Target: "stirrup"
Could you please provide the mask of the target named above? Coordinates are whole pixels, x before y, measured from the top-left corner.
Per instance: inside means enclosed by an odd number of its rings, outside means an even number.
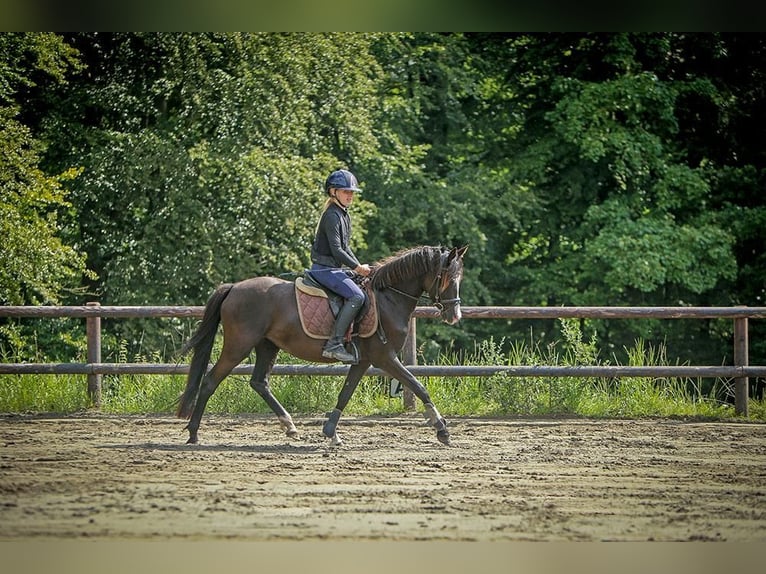
[[[322,351],[322,356],[326,358],[330,358],[338,360],[345,364],[358,364],[358,352],[355,345],[352,342],[353,353],[348,352],[342,344],[339,343],[328,348],[324,348]]]

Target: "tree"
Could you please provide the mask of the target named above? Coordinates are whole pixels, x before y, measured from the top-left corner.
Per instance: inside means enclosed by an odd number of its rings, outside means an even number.
[[[50,144],[47,157],[51,170],[74,164],[83,171],[73,189],[73,201],[82,215],[71,233],[87,252],[89,263],[101,277],[92,287],[104,304],[202,304],[215,284],[256,275],[301,271],[309,262],[310,243],[324,197],[322,185],[329,172],[340,167],[355,169],[363,182],[366,159],[377,153],[375,83],[380,70],[368,50],[367,35],[301,34],[80,34],[66,36],[89,67],[67,87],[51,96],[45,123]],[[355,201],[356,249],[365,248],[365,219],[374,206]],[[152,326],[138,324],[130,335],[121,324],[120,335],[137,344]]]
[[[83,170],[73,197],[87,217],[81,219],[76,233],[102,278],[99,285],[102,301],[124,304],[201,302],[215,284],[261,274],[298,270],[307,264],[309,243],[323,197],[321,187],[327,173],[341,164],[354,168],[359,160],[374,152],[376,143],[368,110],[374,110],[370,80],[375,74],[375,61],[366,56],[365,36],[354,36],[337,43],[331,35],[247,34],[78,34],[69,39],[88,63],[88,72],[60,95],[56,111],[48,121],[52,149],[49,158],[60,165],[78,161]],[[359,216],[360,238],[363,242],[364,208]]]
[[[66,184],[78,174],[75,170],[65,170],[58,175],[49,176],[40,169],[40,156],[44,148],[43,144],[21,120],[24,100],[29,91],[42,89],[65,82],[65,75],[79,66],[74,51],[53,34],[28,33],[24,34],[0,34],[0,163],[0,255],[0,303],[13,305],[57,303],[65,291],[79,288],[83,274],[87,273],[83,256],[76,247],[62,241],[59,210],[68,208]]]
[[[730,38],[717,35],[649,34],[536,34],[494,38],[505,63],[495,81],[509,86],[495,93],[508,95],[506,103],[522,121],[501,125],[511,137],[498,139],[510,160],[505,162],[508,186],[529,190],[535,197],[504,258],[511,275],[515,277],[514,303],[537,305],[640,305],[731,304],[737,299],[731,283],[737,276],[736,233],[730,214],[715,208],[717,180],[730,160],[716,153],[716,142],[735,137],[725,119],[732,94],[739,91],[739,80],[731,84],[721,73],[730,65],[738,69],[744,61],[731,62]],[[679,357],[709,353],[714,364],[722,359],[718,327],[700,323],[700,329],[665,324],[663,331]],[[612,345],[617,353],[639,335],[662,342],[662,335],[652,323],[614,328],[594,321],[603,345]],[[743,66],[750,70],[762,67],[762,47],[754,59]],[[699,139],[715,125],[719,132]]]
[[[86,286],[104,302],[116,304],[201,303],[214,284],[257,274],[295,271],[308,264],[309,244],[323,196],[321,184],[328,171],[345,166],[356,172],[365,187],[364,201],[354,203],[357,253],[369,261],[417,244],[470,245],[461,294],[468,305],[759,305],[764,296],[764,157],[763,150],[766,49],[763,35],[654,33],[566,34],[205,34],[77,33],[64,38],[87,66],[65,85],[43,84],[51,89],[24,88],[23,104],[8,116],[32,130],[3,136],[46,142],[40,175],[81,174],[66,184],[71,209],[56,201],[40,213],[57,213],[61,242],[86,252],[88,265],[100,275]],[[601,345],[618,353],[638,336],[671,345],[670,353],[720,362],[729,345],[731,327],[715,323],[593,323],[582,325],[598,332]],[[474,338],[528,338],[531,326],[543,343],[559,337],[554,324],[466,322],[458,330],[427,321],[422,328],[433,349],[471,349]]]
[[[406,34],[381,37],[376,53],[388,76],[384,101],[386,128],[400,137],[378,173],[386,174],[375,187],[378,211],[370,231],[370,244],[381,250],[435,238],[462,239],[471,244],[466,266],[465,299],[473,304],[568,305],[731,305],[750,290],[750,305],[763,298],[763,282],[757,279],[761,242],[763,163],[755,133],[763,133],[763,114],[756,102],[762,101],[764,60],[763,35],[664,34]],[[711,322],[692,325],[590,322],[587,327],[598,330],[602,345],[619,353],[638,336],[662,343],[664,332],[680,356],[703,356],[717,364],[728,331]],[[548,342],[558,336],[554,326],[537,321],[485,326],[466,323],[455,340],[469,349],[472,336],[526,337],[532,327]],[[427,335],[443,340],[451,335],[429,325]],[[390,161],[397,153],[408,161]]]

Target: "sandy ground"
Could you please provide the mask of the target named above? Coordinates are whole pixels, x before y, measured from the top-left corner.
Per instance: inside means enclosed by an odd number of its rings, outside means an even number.
[[[169,417],[86,414],[74,416],[0,415],[0,541],[93,539],[97,540],[396,541],[766,541],[766,424],[706,423],[669,420],[603,421],[572,419],[450,419],[453,446],[443,447],[418,414],[380,418],[343,417],[338,430],[345,444],[333,448],[321,434],[322,417],[295,417],[301,440],[287,440],[274,416],[204,416],[198,445],[185,445],[184,421]]]

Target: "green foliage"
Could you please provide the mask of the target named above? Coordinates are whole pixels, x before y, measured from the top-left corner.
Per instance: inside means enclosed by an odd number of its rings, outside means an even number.
[[[39,165],[44,145],[21,120],[25,100],[29,91],[56,83],[63,83],[65,74],[73,67],[77,67],[74,51],[55,34],[3,34],[0,38],[0,235],[0,304],[13,305],[56,303],[63,291],[78,288],[86,271],[84,255],[61,240],[62,227],[58,214],[60,210],[70,208],[64,184],[77,176],[77,169],[66,169],[57,175],[46,175]]]
[[[322,185],[327,173],[340,164],[350,165],[375,151],[372,125],[374,106],[368,76],[375,74],[375,62],[365,55],[366,38],[358,36],[338,42],[334,35],[192,34],[116,35],[100,50],[87,34],[76,39],[84,45],[86,59],[99,80],[94,88],[89,80],[82,84],[88,104],[103,114],[99,126],[87,126],[78,147],[87,164],[77,192],[94,215],[80,231],[105,272],[105,297],[112,301],[162,303],[182,299],[201,300],[216,283],[293,269],[306,264],[310,241],[323,198]],[[154,66],[122,75],[122,68],[137,60],[157,62]],[[146,120],[137,124],[130,113],[111,118],[109,110],[127,108]],[[364,218],[359,216],[358,235],[363,240]],[[74,101],[84,98],[77,90],[69,96]],[[62,113],[61,124],[73,119]],[[156,293],[146,290],[159,283]],[[334,78],[331,86],[321,78]]]
[[[51,174],[41,168],[41,158],[45,151],[46,142],[35,135],[31,126],[41,118],[35,118],[30,109],[35,94],[65,83],[67,74],[80,68],[75,51],[57,35],[46,33],[3,33],[0,40],[0,305],[32,305],[60,303],[66,296],[83,291],[83,280],[95,280],[95,275],[87,269],[86,256],[79,248],[68,243],[65,238],[65,227],[76,207],[69,201],[67,188],[80,172],[68,166]],[[69,355],[78,348],[77,331],[64,328],[66,321],[52,320],[42,326],[27,321],[0,320],[0,352],[31,360],[24,349],[39,348],[33,341],[43,346],[52,354],[61,352]]]
[[[87,387],[84,377],[79,376],[43,375],[0,375],[0,412],[9,413],[34,412],[46,412],[69,413],[81,411],[87,409],[91,402],[87,394]]]
[[[73,184],[72,200],[80,213],[88,213],[69,228],[71,240],[83,246],[99,275],[98,300],[110,304],[202,304],[215,285],[258,275],[298,271],[309,264],[310,243],[324,197],[322,186],[327,173],[341,165],[355,169],[364,185],[364,165],[379,147],[374,127],[377,103],[374,86],[379,70],[368,49],[372,36],[338,34],[79,34],[67,38],[78,49],[89,70],[56,94],[58,105],[48,113],[45,123],[50,170],[77,163],[83,172]],[[354,203],[354,248],[364,251],[366,221],[374,212],[374,204],[363,200]],[[124,323],[117,326],[116,337],[136,341],[141,336],[159,348],[163,334],[144,324],[134,328]]]
[[[724,417],[732,416],[733,412],[731,407],[718,404],[714,398],[703,398],[698,391],[699,383],[681,379],[625,377],[613,380],[602,380],[597,383],[596,390],[581,405],[581,413],[588,416],[624,417],[669,416]],[[630,366],[663,365],[669,364],[665,348],[649,346],[642,340],[638,340],[632,348],[626,350]]]
[[[705,398],[699,391],[701,385],[679,379],[658,379],[635,377],[615,379],[570,377],[515,377],[504,373],[487,378],[478,378],[469,382],[472,412],[476,414],[514,414],[538,416],[563,414],[596,417],[693,416],[706,417],[727,417],[732,415],[732,407],[718,404],[714,398]],[[487,340],[478,345],[474,357],[465,358],[468,364],[526,365],[592,365],[605,364],[598,359],[596,338],[584,342],[581,328],[577,320],[561,320],[564,339],[541,349],[538,343],[524,344],[514,343],[507,354],[503,351],[504,341]],[[669,365],[664,347],[655,348],[638,339],[633,347],[626,349],[630,366]],[[444,387],[453,387],[453,381],[443,381]],[[449,399],[449,395],[442,394],[442,398]],[[447,399],[445,404],[454,404]]]
[[[612,297],[620,299],[630,289],[651,293],[669,285],[696,295],[714,289],[722,279],[731,280],[736,276],[736,262],[732,253],[733,237],[708,217],[703,216],[691,224],[679,225],[671,214],[647,214],[634,217],[627,206],[614,199],[590,208],[585,216],[585,225],[598,229],[597,234],[586,243],[584,252],[588,260],[585,274],[593,279],[602,278]]]
[[[175,403],[183,390],[185,382],[184,377],[127,375],[121,376],[105,376],[102,381],[102,412],[124,414],[161,413],[173,413]]]
[[[497,216],[484,220],[487,240],[469,253],[481,270],[481,281],[466,283],[466,297],[481,303],[535,305],[616,305],[731,304],[732,299],[757,305],[763,300],[763,283],[750,275],[747,299],[737,298],[731,285],[762,249],[762,242],[736,227],[745,205],[762,204],[753,182],[763,182],[763,167],[741,171],[725,184],[712,174],[731,173],[732,149],[742,147],[732,140],[728,155],[709,143],[733,127],[727,114],[736,98],[753,119],[763,117],[749,102],[755,83],[735,96],[728,81],[712,71],[723,65],[760,75],[764,60],[764,41],[711,34],[535,34],[479,36],[475,58],[484,60],[483,90],[476,92],[496,123],[483,125],[480,175],[486,190],[508,190],[483,196]],[[681,356],[699,356],[716,363],[722,359],[720,349],[731,345],[713,332],[684,339],[678,324],[643,333],[657,343],[668,330]],[[599,337],[607,346],[620,350],[637,335],[634,321],[599,327]],[[498,327],[508,339],[523,338],[528,323]],[[559,330],[545,329],[543,344],[550,342]],[[725,213],[713,207],[721,202],[737,206]],[[498,199],[510,197],[509,209]],[[705,145],[700,138],[701,132],[710,137]],[[727,50],[736,48],[737,60]],[[744,255],[743,241],[751,249]]]
[[[0,264],[0,301],[84,303],[83,291],[105,304],[201,304],[216,283],[297,270],[308,264],[309,245],[323,198],[321,184],[329,171],[343,165],[356,172],[366,193],[354,205],[354,247],[367,262],[417,244],[470,245],[461,296],[470,305],[761,305],[766,295],[764,225],[763,86],[766,82],[766,42],[760,34],[682,33],[372,33],[76,33],[72,34],[5,34],[0,40],[0,188],[4,244]],[[715,363],[729,360],[730,332],[718,324],[592,323],[601,343],[622,361],[636,337],[655,345],[665,341],[674,355]],[[474,321],[455,328],[431,322],[423,327],[428,357],[470,351],[477,340],[521,340],[527,337],[529,322]],[[167,330],[124,322],[115,326],[114,337],[158,349],[167,347]],[[753,324],[752,362],[766,358],[764,326]],[[560,324],[548,324],[534,332],[542,349],[562,335]],[[84,275],[86,264],[99,275]]]
[[[57,303],[62,291],[78,288],[86,271],[84,255],[62,242],[59,236],[61,229],[55,210],[68,205],[60,182],[64,179],[46,177],[35,166],[37,157],[30,147],[33,143],[26,128],[14,121],[0,108],[0,149],[15,149],[19,155],[11,162],[3,161],[7,154],[0,155],[0,235],[3,239],[0,249],[0,303],[13,305]]]

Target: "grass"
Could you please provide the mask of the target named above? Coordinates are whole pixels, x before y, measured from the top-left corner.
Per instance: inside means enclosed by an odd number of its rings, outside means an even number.
[[[562,415],[615,418],[660,417],[680,417],[724,420],[735,417],[733,405],[703,395],[701,382],[689,379],[624,377],[611,379],[566,377],[514,377],[504,373],[488,377],[425,377],[421,379],[440,411],[446,416],[539,416]],[[598,360],[595,340],[584,341],[577,321],[562,320],[563,341],[542,349],[533,343],[486,340],[478,343],[472,353],[461,356],[451,354],[440,356],[439,365],[586,365],[609,364]],[[86,391],[86,377],[77,375],[1,375],[0,380],[0,412],[43,412],[74,413],[92,407]],[[149,375],[107,375],[102,378],[102,412],[125,414],[150,413],[174,413],[176,400],[185,385],[185,376]],[[319,414],[333,409],[342,384],[341,377],[297,376],[272,377],[272,390],[288,411],[295,414]],[[270,413],[268,407],[249,386],[247,376],[233,375],[223,381],[209,402],[206,413]],[[404,411],[402,400],[388,397],[388,382],[378,377],[364,377],[345,412],[360,415],[400,413]],[[648,347],[640,340],[626,352],[631,366],[669,364],[663,348]],[[766,404],[750,399],[749,420],[766,421]],[[129,362],[125,353],[119,353],[118,361]],[[281,356],[280,362],[296,362],[292,358]],[[725,385],[727,381],[717,381],[714,389]],[[148,359],[136,356],[133,363]]]

